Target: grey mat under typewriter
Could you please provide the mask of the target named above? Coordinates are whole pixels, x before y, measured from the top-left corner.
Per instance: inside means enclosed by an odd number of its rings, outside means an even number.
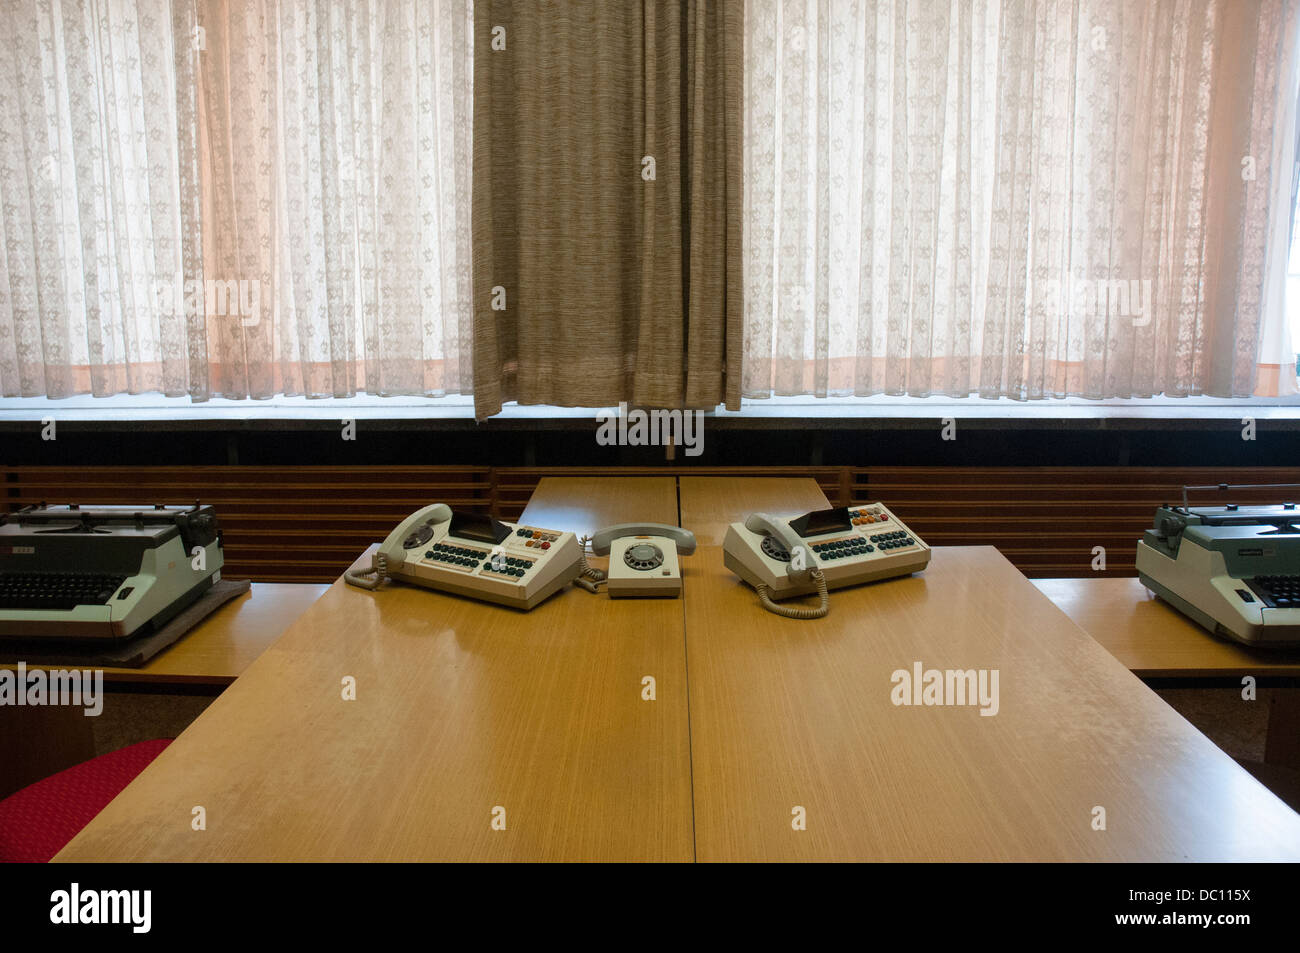
[[[102,666],[128,668],[140,667],[178,640],[228,601],[250,590],[250,580],[223,580],[214,584],[202,597],[179,614],[158,631],[125,641],[97,646],[88,644],[52,646],[48,640],[27,642],[7,641],[3,649],[5,655],[32,665],[61,665]]]

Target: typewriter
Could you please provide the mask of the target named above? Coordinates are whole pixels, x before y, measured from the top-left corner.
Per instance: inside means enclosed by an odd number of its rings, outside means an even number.
[[[1188,491],[1272,490],[1295,489],[1295,485],[1219,486],[1184,486],[1182,506],[1166,504],[1157,509],[1154,528],[1145,531],[1138,544],[1136,563],[1140,581],[1150,590],[1213,633],[1249,645],[1300,645],[1300,527],[1300,510],[1295,502],[1193,506],[1188,503]]]
[[[13,513],[0,515],[0,639],[123,640],[155,630],[202,596],[220,577],[223,561],[221,532],[212,507],[196,503],[192,506],[30,506]]]

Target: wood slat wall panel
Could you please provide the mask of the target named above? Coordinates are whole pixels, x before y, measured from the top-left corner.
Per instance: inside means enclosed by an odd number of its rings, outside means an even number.
[[[853,470],[852,502],[883,501],[932,545],[994,545],[1028,577],[1132,576],[1135,572],[1136,544],[1160,504],[1181,502],[1182,485],[1300,483],[1300,468],[1161,468],[1055,467],[1031,468],[867,467]],[[1191,498],[1193,502],[1240,502],[1276,500],[1277,492],[1268,490],[1234,491],[1231,500],[1203,494]],[[1105,549],[1105,570],[1093,569],[1095,546]]]
[[[13,467],[3,469],[6,511],[37,502],[96,504],[186,503],[197,499],[214,506],[222,525],[226,576],[269,582],[331,582],[369,545],[384,538],[399,521],[427,503],[440,501],[461,509],[488,513],[492,504],[491,469],[486,467],[154,467],[83,468]]]
[[[880,499],[933,545],[994,545],[1029,577],[1133,575],[1136,542],[1160,503],[1178,501],[1183,484],[1300,482],[1300,468],[1210,468],[700,467],[684,466],[632,467],[606,471],[569,467],[106,467],[102,468],[12,467],[1,470],[5,510],[36,502],[122,503],[187,502],[198,499],[216,506],[225,536],[227,576],[262,581],[327,582],[336,578],[366,545],[383,539],[394,525],[414,510],[434,501],[517,520],[541,477],[549,476],[737,476],[812,477],[835,506]],[[1106,549],[1105,572],[1092,570],[1094,546]],[[1274,499],[1269,490],[1235,494],[1239,501]]]

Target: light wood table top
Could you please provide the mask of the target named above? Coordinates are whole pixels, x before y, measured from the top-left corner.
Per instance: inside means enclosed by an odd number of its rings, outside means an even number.
[[[580,538],[613,523],[654,522],[678,526],[676,480],[672,477],[622,477],[596,478],[542,477],[520,521],[534,523],[548,529],[561,529],[573,532]]]
[[[686,600],[697,860],[704,861],[812,860],[951,861],[1152,861],[1300,859],[1300,817],[1210,742],[1063,614],[992,547],[935,548],[928,570],[916,576],[831,592],[830,616],[813,622],[784,619],[761,610],[754,592],[723,567],[720,547],[709,547],[697,555],[698,577]],[[926,669],[999,671],[999,711],[982,717],[977,706],[894,706],[892,673],[919,663]],[[683,515],[699,510],[686,485],[680,494]],[[1092,830],[1094,807],[1106,809],[1106,831]],[[806,810],[806,831],[792,829],[794,807]],[[744,487],[734,487],[735,507],[746,509]]]
[[[790,516],[828,507],[826,498],[814,480],[805,478],[771,478],[681,477],[679,481],[682,527],[693,531],[700,546],[722,545],[729,524],[742,521],[754,511],[780,516]]]
[[[330,587],[324,584],[253,583],[249,591],[224,604],[176,642],[139,668],[103,667],[105,681],[111,683],[146,683],[180,685],[226,685],[232,682]],[[28,664],[28,670],[70,667]],[[0,664],[0,668],[15,669],[15,664]]]
[[[1143,677],[1300,676],[1300,649],[1253,648],[1218,638],[1151,593],[1137,578],[1086,578],[1036,579],[1031,582],[1067,615],[1134,673]]]
[[[693,852],[682,600],[614,600],[569,587],[527,613],[391,582],[373,593],[337,582],[56,858],[65,861],[118,860],[691,860]],[[615,489],[593,503],[590,515],[600,525],[641,519],[676,524],[675,492],[609,479]],[[569,498],[544,486],[524,513],[523,521],[547,527]],[[191,810],[198,804],[206,808],[207,830],[191,831]],[[657,701],[642,701],[642,677],[657,679]],[[345,675],[356,679],[356,701],[340,697]],[[491,828],[496,807],[505,808],[506,830]]]

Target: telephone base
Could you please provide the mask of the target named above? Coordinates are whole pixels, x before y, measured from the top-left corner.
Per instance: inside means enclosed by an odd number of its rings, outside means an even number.
[[[724,567],[731,571],[752,588],[756,588],[764,582],[758,575],[749,569],[745,562],[734,556],[730,551],[724,550]],[[798,594],[791,590],[786,592],[786,595],[791,596]],[[815,591],[811,586],[807,591]]]
[[[909,576],[924,570],[928,564],[928,550],[923,561],[919,560],[909,566],[901,562],[895,566],[872,572],[855,574],[851,579],[828,581],[828,589],[834,589]],[[810,581],[798,585],[778,576],[775,585],[767,581],[769,598],[776,601],[814,594],[818,591],[814,582]],[[724,565],[752,587],[756,588],[763,580],[728,553],[724,553]]]
[[[528,611],[578,577],[582,571],[581,546],[573,533],[503,522],[479,514],[458,512],[439,502],[418,511],[396,526],[374,557],[375,572],[416,586]],[[345,575],[348,582],[366,589],[374,589],[367,575],[350,572]]]
[[[610,598],[677,598],[682,588],[681,566],[678,557],[678,540],[671,537],[641,533],[614,539],[611,545],[607,589]]]
[[[448,574],[440,574],[432,585],[423,585],[420,579],[408,576],[396,577],[404,583],[425,588],[526,611],[532,609],[576,579],[580,573],[580,568],[576,566],[567,569],[537,590],[525,597],[519,597],[512,594],[500,593],[475,586],[461,584],[454,579],[445,578]]]
[[[829,590],[906,576],[926,569],[932,550],[879,502],[821,511],[793,520],[777,519],[778,528],[784,528],[798,544],[808,546]],[[766,531],[750,529],[746,522],[730,524],[723,545],[725,567],[755,589],[762,585],[773,602],[817,593],[817,583],[809,572],[796,580],[789,575],[790,557],[784,544]],[[808,522],[815,518],[823,521],[810,527]]]
[[[631,584],[617,585],[615,580],[611,579],[607,587],[609,598],[637,597],[642,598],[676,598],[680,596],[681,590],[681,580],[679,578],[663,585],[648,586],[643,584],[629,585]]]

